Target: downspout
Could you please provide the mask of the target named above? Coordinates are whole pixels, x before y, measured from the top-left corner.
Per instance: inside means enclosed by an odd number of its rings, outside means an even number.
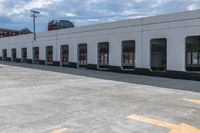
[[[141,54],[141,58],[142,64],[141,62],[141,67],[144,68],[144,64],[143,60],[144,62],[143,58],[144,54],[143,56],[144,43],[143,45],[144,41],[143,42],[144,33],[144,21],[143,23],[144,19],[145,18],[141,18],[141,43],[142,47]]]

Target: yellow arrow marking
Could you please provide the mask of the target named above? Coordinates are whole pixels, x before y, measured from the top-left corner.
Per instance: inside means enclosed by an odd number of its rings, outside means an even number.
[[[145,117],[136,115],[131,115],[127,117],[130,119],[135,120],[147,123],[158,126],[170,129],[171,131],[168,133],[200,133],[200,129],[192,127],[192,126],[185,124],[184,123],[179,125],[174,124],[163,121],[161,121]]]
[[[64,128],[60,129],[50,132],[51,133],[62,133],[68,130],[66,129],[68,128]]]
[[[191,99],[183,98],[183,100],[197,104],[200,104],[200,100],[195,99]]]

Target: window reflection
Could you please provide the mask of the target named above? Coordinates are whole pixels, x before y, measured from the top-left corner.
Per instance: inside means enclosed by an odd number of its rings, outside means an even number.
[[[200,71],[200,36],[190,36],[192,37],[187,37],[186,40],[186,70],[189,71]]]
[[[128,70],[134,69],[135,67],[135,41],[131,40],[133,41],[123,41],[122,44],[122,65],[123,69]]]

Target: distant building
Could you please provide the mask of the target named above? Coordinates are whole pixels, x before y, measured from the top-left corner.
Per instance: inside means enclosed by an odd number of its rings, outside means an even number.
[[[75,27],[73,23],[67,20],[52,20],[52,21],[48,23],[48,31],[56,30],[61,29],[67,28],[71,28]]]
[[[32,32],[27,28],[20,30],[14,30],[10,29],[0,28],[0,38],[12,36],[22,35],[23,34],[28,34]]]
[[[23,28],[25,29],[21,29],[19,32],[22,34],[26,34],[33,33],[27,28]]]

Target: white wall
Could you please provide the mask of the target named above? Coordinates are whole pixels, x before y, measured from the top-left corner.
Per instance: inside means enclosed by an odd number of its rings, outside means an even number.
[[[8,57],[11,57],[11,48],[17,48],[17,58],[21,58],[21,48],[28,47],[28,58],[32,60],[32,47],[38,46],[40,49],[40,60],[46,60],[45,47],[48,46],[53,46],[54,50],[54,56],[53,57],[54,61],[60,61],[60,45],[69,45],[69,62],[77,62],[77,45],[81,43],[87,43],[88,47],[88,64],[97,64],[97,44],[100,42],[109,42],[110,51],[109,60],[109,65],[114,66],[121,66],[121,44],[123,40],[135,40],[136,44],[136,68],[145,68],[150,69],[150,40],[154,38],[167,38],[167,70],[185,71],[185,40],[186,36],[200,35],[200,10],[196,10],[196,11],[171,14],[152,17],[145,18],[141,19],[128,20],[116,22],[87,26],[48,32],[37,33],[37,39],[35,42],[32,34],[5,38],[0,39],[0,56],[2,56],[2,49],[8,49]]]

